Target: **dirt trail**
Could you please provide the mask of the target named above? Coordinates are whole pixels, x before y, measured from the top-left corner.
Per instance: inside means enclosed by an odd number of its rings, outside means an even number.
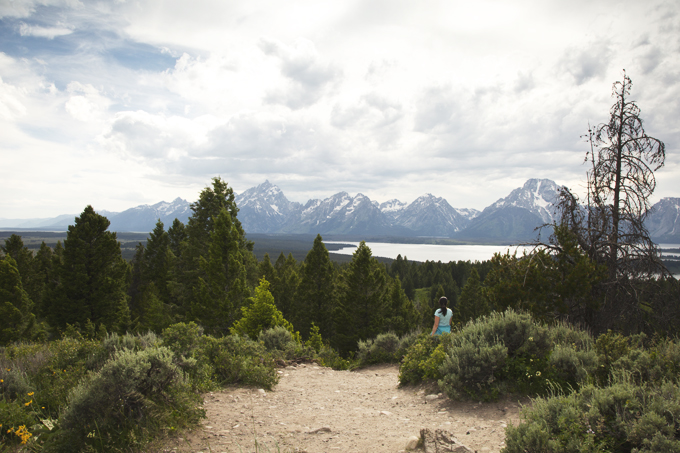
[[[280,369],[280,383],[270,392],[254,389],[231,388],[205,395],[206,418],[201,428],[165,448],[165,452],[308,452],[403,452],[410,436],[418,436],[421,428],[446,429],[472,450],[480,452],[499,452],[503,445],[505,425],[510,422],[517,424],[519,420],[519,403],[508,400],[493,403],[453,402],[445,398],[427,399],[428,389],[420,387],[398,388],[398,369],[396,365],[370,367],[356,372],[337,371],[312,364],[303,364]]]

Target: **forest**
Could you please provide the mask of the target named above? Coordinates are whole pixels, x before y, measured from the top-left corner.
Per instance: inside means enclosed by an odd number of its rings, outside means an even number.
[[[680,391],[677,380],[680,363],[680,343],[674,336],[680,326],[680,286],[665,268],[643,225],[654,186],[654,172],[664,164],[664,143],[645,134],[636,104],[628,100],[631,83],[626,75],[615,85],[611,121],[589,131],[587,198],[585,204],[566,188],[560,195],[560,222],[542,227],[551,231],[550,240],[522,255],[498,254],[487,262],[412,262],[400,256],[389,265],[378,261],[363,241],[346,264],[333,263],[320,235],[302,261],[290,255],[257,259],[240,223],[232,189],[218,176],[201,192],[186,225],[177,220],[167,228],[160,220],[129,261],[123,258],[117,234],[108,230],[109,221],[87,206],[68,229],[66,239],[32,252],[15,233],[4,241],[0,263],[0,392],[1,448],[27,448],[37,451],[142,451],[157,439],[194,426],[202,416],[199,393],[228,384],[256,385],[271,389],[277,382],[276,366],[289,360],[312,360],[341,370],[381,362],[400,362],[400,381],[404,386],[430,379],[452,399],[469,398],[492,399],[512,391],[537,397],[520,427],[509,427],[506,451],[658,451],[661,447],[680,452]],[[453,313],[451,335],[429,336],[438,299],[446,295]]]

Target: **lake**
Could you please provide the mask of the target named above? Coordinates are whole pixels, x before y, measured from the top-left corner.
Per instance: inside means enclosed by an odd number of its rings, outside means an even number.
[[[395,259],[400,253],[403,258],[407,258],[411,261],[440,261],[444,262],[457,261],[482,261],[491,259],[494,253],[504,253],[509,250],[511,254],[517,250],[519,256],[526,247],[517,246],[485,245],[451,245],[417,244],[385,243],[377,242],[365,242],[371,250],[373,256]],[[336,241],[323,241],[327,244],[352,244],[354,247],[345,247],[332,253],[347,255],[352,255],[358,246],[360,242]]]
[[[411,261],[441,261],[445,263],[452,261],[482,261],[491,259],[495,253],[516,252],[520,256],[525,249],[530,251],[530,247],[517,246],[485,245],[446,245],[424,244],[408,244],[373,242],[365,242],[371,250],[373,256],[395,259],[400,253],[402,258],[406,257]],[[352,255],[358,246],[360,242],[334,241],[323,241],[328,244],[352,244],[354,247],[345,247],[332,253],[347,255]],[[671,249],[680,250],[680,244],[658,244],[660,249]],[[680,252],[664,252],[661,257],[680,257]],[[680,278],[680,275],[675,274],[674,278]]]

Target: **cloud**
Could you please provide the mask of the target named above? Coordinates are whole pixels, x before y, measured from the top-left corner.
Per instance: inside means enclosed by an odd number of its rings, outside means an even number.
[[[214,126],[214,118],[206,117],[199,117],[192,120],[175,115],[167,116],[160,114],[153,114],[143,111],[124,111],[116,114],[108,130],[100,136],[100,141],[106,148],[131,159],[156,167],[172,166],[183,157],[191,155],[205,143],[207,132]]]
[[[449,86],[436,86],[425,89],[416,103],[416,112],[414,120],[414,130],[418,132],[439,134],[452,132],[461,126],[461,124],[464,120],[463,96],[460,92],[456,92]]]
[[[71,94],[69,99],[65,104],[65,110],[74,118],[80,121],[89,122],[101,119],[111,104],[109,99],[101,95],[97,89],[90,84],[84,84],[75,81],[68,84],[67,91]]]
[[[23,94],[20,89],[15,86],[5,83],[0,76],[0,118],[7,120],[11,120],[26,114],[26,108],[20,100]]]
[[[344,107],[339,104],[335,104],[331,112],[330,122],[335,128],[358,130],[356,129],[375,130],[390,126],[401,120],[405,117],[404,107],[399,101],[390,99],[383,95],[376,92],[371,92],[360,97],[358,101]]]
[[[332,84],[340,79],[342,72],[332,64],[322,59],[311,41],[301,38],[297,39],[293,46],[288,46],[275,40],[263,38],[258,45],[264,54],[278,59],[281,73],[285,77],[285,81],[279,86],[269,91],[265,99],[269,103],[285,105],[292,109],[307,107],[317,102]]]
[[[29,17],[37,8],[46,6],[63,7],[76,7],[82,4],[77,0],[7,0],[0,2],[0,18],[6,17],[21,18]]]
[[[648,74],[656,69],[661,63],[666,55],[656,46],[650,46],[641,56],[637,58],[637,63],[641,68],[644,74]]]
[[[559,69],[572,75],[579,86],[594,78],[603,78],[606,74],[613,55],[609,42],[605,41],[602,41],[589,44],[583,47],[567,49],[562,58]]]
[[[20,26],[19,32],[21,36],[31,36],[45,38],[49,39],[53,39],[58,36],[63,36],[71,34],[74,31],[65,27],[44,27],[26,24],[22,23]]]

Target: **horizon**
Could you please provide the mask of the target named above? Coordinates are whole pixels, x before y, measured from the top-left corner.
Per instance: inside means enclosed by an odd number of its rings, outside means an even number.
[[[680,127],[679,3],[656,0],[647,3],[607,0],[594,3],[561,0],[537,7],[532,0],[458,2],[428,0],[424,3],[393,2],[269,1],[262,2],[199,0],[192,2],[141,0],[137,2],[69,2],[61,0],[17,0],[0,6],[0,157],[6,170],[0,183],[0,219],[46,218],[82,210],[87,204],[114,212],[167,199],[195,200],[213,176],[220,176],[239,194],[265,180],[274,181],[291,202],[326,198],[338,192],[361,193],[373,200],[412,200],[428,192],[445,199],[453,206],[481,210],[532,178],[554,180],[582,195],[587,167],[582,164],[588,147],[581,136],[592,126],[608,121],[612,86],[624,69],[634,82],[630,98],[637,102],[648,134],[666,143],[666,165],[654,174],[658,183],[650,204],[667,197],[680,197]]]

